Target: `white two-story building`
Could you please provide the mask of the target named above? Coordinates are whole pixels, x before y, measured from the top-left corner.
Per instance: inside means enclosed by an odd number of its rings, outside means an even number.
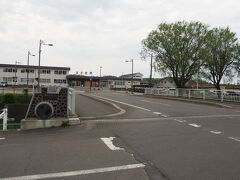
[[[28,65],[30,66],[25,65],[5,64],[0,64],[0,82],[5,82],[9,85],[33,85],[33,84],[37,85],[38,75],[38,70],[40,73],[40,85],[54,85],[67,86],[67,81],[66,77],[69,73],[70,69],[69,67],[64,67],[44,66],[38,66]]]

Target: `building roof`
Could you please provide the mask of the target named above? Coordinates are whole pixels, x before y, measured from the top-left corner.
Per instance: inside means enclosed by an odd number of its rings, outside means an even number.
[[[132,75],[132,72],[131,74],[126,74],[119,76],[122,77],[128,76]],[[135,73],[133,73],[133,75],[141,74],[139,75],[143,76],[143,74],[139,72]]]
[[[0,67],[4,67],[9,68],[9,67],[14,68],[25,68],[40,69],[45,69],[58,70],[70,70],[70,67],[64,67],[48,66],[40,66],[41,67],[39,68],[39,66],[30,65],[29,66],[25,65],[21,65],[9,64],[0,64]]]

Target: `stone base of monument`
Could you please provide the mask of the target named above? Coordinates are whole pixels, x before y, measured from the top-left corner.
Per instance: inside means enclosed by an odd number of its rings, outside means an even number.
[[[42,128],[60,127],[65,122],[69,122],[69,125],[75,125],[80,124],[80,122],[79,118],[75,117],[77,118],[52,118],[48,120],[41,120],[33,118],[31,119],[25,119],[21,120],[21,130],[35,129]]]

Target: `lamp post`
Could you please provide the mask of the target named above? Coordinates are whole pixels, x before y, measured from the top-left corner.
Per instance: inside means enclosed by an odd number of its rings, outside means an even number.
[[[133,59],[129,60],[124,61],[126,62],[131,62],[132,64],[132,71],[131,84],[131,91],[133,94]]]
[[[48,44],[46,43],[42,40],[40,40],[39,45],[39,58],[38,73],[38,91],[40,91],[40,68],[41,54],[41,50],[42,52],[41,47],[42,45],[53,46],[53,44]]]
[[[21,62],[15,61],[15,71],[14,69],[15,75],[13,79],[14,83],[14,93],[15,95],[15,91],[17,79],[16,75],[17,71],[17,64],[21,64],[19,63]]]
[[[31,56],[35,56],[33,53],[32,55],[30,51],[28,51],[28,55],[27,64],[27,87],[29,83],[29,57]]]
[[[102,66],[100,66],[100,75],[99,84],[100,89],[101,87],[101,74]]]

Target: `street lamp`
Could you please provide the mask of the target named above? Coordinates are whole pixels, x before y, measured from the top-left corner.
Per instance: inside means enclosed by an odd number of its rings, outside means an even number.
[[[15,73],[15,77],[13,78],[14,84],[14,93],[15,95],[15,91],[17,79],[17,65],[21,63],[17,61],[15,61],[15,71],[14,69]]]
[[[40,40],[39,45],[39,58],[38,73],[38,91],[40,91],[40,68],[41,54],[41,50],[42,52],[41,47],[42,45],[51,46],[53,46],[53,44],[48,44],[46,43],[42,40]]]
[[[28,55],[27,64],[27,87],[29,83],[29,57],[31,56],[35,56],[33,53],[32,55],[30,51],[28,51]]]
[[[133,94],[133,59],[129,60],[124,61],[126,62],[131,62],[132,64],[132,72],[131,85],[131,91]]]

